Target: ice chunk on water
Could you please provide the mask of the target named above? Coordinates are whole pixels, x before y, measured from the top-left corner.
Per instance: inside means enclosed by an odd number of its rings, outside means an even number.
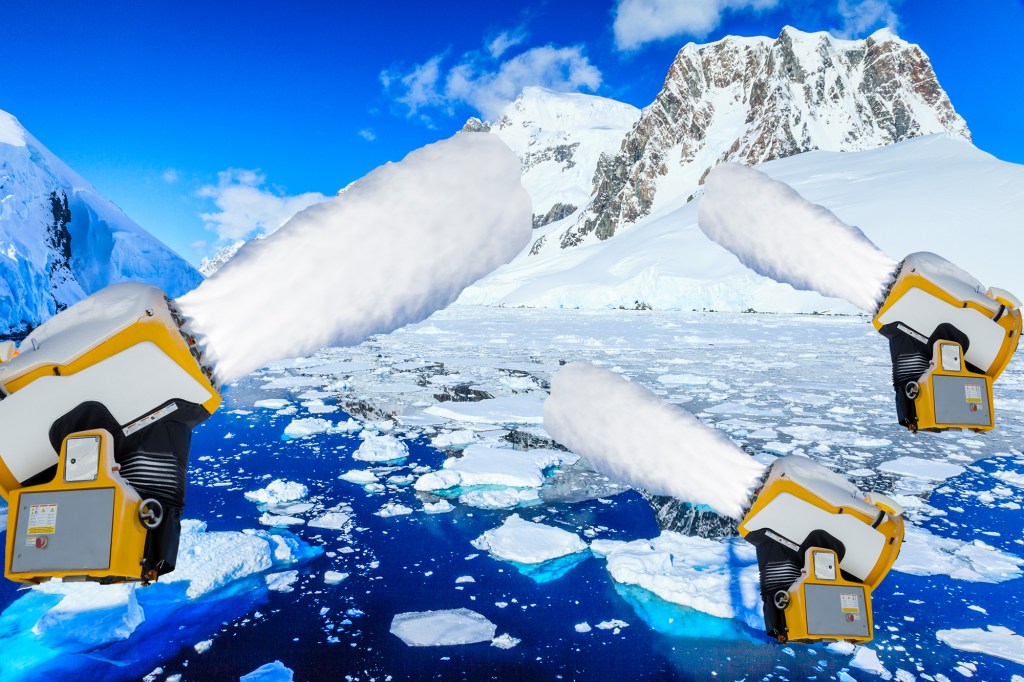
[[[940,481],[958,476],[966,470],[962,467],[954,464],[908,456],[904,456],[896,459],[884,462],[877,466],[878,470],[891,473],[900,474],[933,481]]]
[[[406,444],[393,436],[385,434],[379,435],[365,429],[360,435],[362,442],[353,455],[353,459],[372,462],[385,462],[401,460],[408,457],[408,448]]]
[[[413,510],[409,507],[398,503],[387,503],[377,512],[375,512],[376,515],[384,518],[411,514]]]
[[[576,632],[581,633],[586,633],[591,632],[592,628],[587,622],[583,622],[575,625],[574,628]]]
[[[586,363],[573,363],[563,367],[551,380],[551,394],[544,407],[544,427],[557,441],[581,455],[600,472],[615,480],[646,489],[652,494],[672,496],[691,503],[708,505],[720,513],[739,519],[750,490],[764,470],[764,466],[755,461],[716,429],[705,426],[687,411],[661,400],[646,389],[611,372]]]
[[[446,500],[442,499],[434,503],[424,502],[423,507],[423,511],[428,514],[437,514],[448,513],[454,510],[454,506]]]
[[[276,505],[303,499],[309,494],[306,486],[299,483],[291,482],[280,479],[276,479],[265,488],[260,490],[247,492],[244,495],[247,500],[266,505]]]
[[[698,205],[698,225],[708,238],[732,252],[746,266],[761,275],[800,289],[815,291],[826,296],[843,298],[861,309],[872,313],[896,262],[877,247],[858,228],[847,225],[827,209],[808,201],[786,184],[772,179],[760,171],[735,163],[725,163],[716,167],[705,179],[705,192]]]
[[[459,497],[459,502],[464,505],[482,509],[507,509],[539,503],[539,492],[535,489],[502,488],[504,489],[488,489],[470,490],[462,493]]]
[[[277,410],[285,407],[291,404],[291,400],[276,398],[274,399],[264,399],[258,400],[254,403],[254,407]]]
[[[518,645],[522,640],[506,633],[494,638],[491,643],[491,646],[501,649],[511,649]]]
[[[377,476],[372,472],[368,470],[350,470],[340,475],[339,478],[346,481],[362,485],[374,483],[377,481]]]
[[[336,511],[327,512],[316,518],[309,521],[307,526],[317,528],[323,528],[339,530],[345,527],[350,522],[350,516],[344,512]]]
[[[285,666],[281,661],[275,660],[274,662],[263,665],[251,672],[241,677],[238,682],[293,682],[294,678],[293,671]]]
[[[428,407],[424,412],[432,415],[466,423],[511,425],[518,424],[539,424],[543,422],[542,402],[536,398],[525,396],[505,396],[473,402],[446,402]]]
[[[298,579],[298,570],[290,570],[282,572],[269,574],[265,577],[266,584],[269,590],[288,593],[294,591],[293,585]]]
[[[956,579],[972,582],[996,583],[1021,577],[1024,559],[1003,552],[977,539],[971,542],[937,536],[922,528],[906,523],[904,542],[893,568],[898,571],[918,575],[931,575],[944,574]]]
[[[979,628],[965,629],[950,629],[937,631],[936,635],[939,640],[954,648],[965,651],[983,653],[1012,661],[1019,664],[1024,664],[1024,637],[1005,627],[989,625],[985,631]]]
[[[325,583],[330,585],[337,584],[348,578],[349,574],[347,573],[329,570],[324,572],[324,579]]]
[[[866,646],[858,646],[854,655],[850,662],[850,666],[881,677],[885,680],[891,679],[892,675],[882,664],[879,659],[876,651]]]
[[[496,625],[480,614],[464,608],[460,609],[402,613],[395,616],[391,625],[390,632],[398,637],[409,646],[431,646],[458,645],[489,641],[495,639]]]
[[[313,417],[293,419],[284,430],[284,435],[293,439],[303,438],[322,433],[326,433],[330,431],[332,427],[332,422],[326,419]]]
[[[292,525],[301,525],[305,524],[305,520],[297,517],[282,515],[275,515],[268,513],[263,513],[258,520],[261,525],[275,527],[282,527]]]
[[[188,582],[186,593],[189,598],[196,598],[231,582],[268,569],[273,565],[273,549],[266,533],[205,532],[205,524],[189,520],[183,521],[176,566],[174,571],[160,578],[160,583]]]
[[[609,571],[616,582],[642,587],[666,601],[692,608],[716,617],[738,619],[755,629],[763,627],[755,547],[738,538],[722,542],[665,531],[658,538],[628,542],[601,540],[591,542],[591,551],[607,558]]]
[[[213,643],[213,639],[209,639],[196,643],[193,648],[199,654],[205,653],[212,647]]]
[[[64,583],[50,580],[33,588],[36,592],[61,596],[60,602],[43,614],[31,630],[47,647],[69,651],[86,651],[108,642],[127,639],[146,618],[136,599],[134,584],[102,585],[95,583]]]
[[[431,439],[431,445],[436,448],[461,448],[471,444],[475,441],[476,437],[475,433],[467,428],[440,434]]]
[[[523,564],[537,564],[587,550],[587,545],[574,533],[555,527],[523,520],[518,514],[512,514],[500,527],[487,531],[471,543],[478,549],[485,550],[498,558]]]

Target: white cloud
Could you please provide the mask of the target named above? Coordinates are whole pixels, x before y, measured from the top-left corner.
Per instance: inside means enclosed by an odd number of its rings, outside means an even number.
[[[208,228],[216,233],[221,241],[243,239],[255,232],[272,233],[298,212],[311,205],[326,200],[325,196],[317,192],[309,192],[294,196],[286,195],[282,192],[264,187],[267,179],[257,170],[229,169],[218,174],[217,185],[205,185],[196,193],[201,197],[211,199],[218,210],[200,215]]]
[[[376,140],[376,134],[370,129],[363,129],[358,131],[358,135],[364,139],[364,140],[372,142],[372,141]]]
[[[485,118],[493,120],[527,86],[539,86],[562,92],[595,91],[602,83],[602,73],[589,60],[581,46],[558,47],[550,45],[531,48],[505,60],[496,58],[518,44],[514,34],[506,32],[490,42],[486,51],[466,53],[458,63],[445,71],[444,66],[445,55],[437,55],[404,75],[386,71],[380,76],[386,90],[392,91],[396,100],[407,107],[410,116],[424,116],[422,110],[432,108],[446,111],[450,115],[455,104],[469,104]]]
[[[178,182],[180,178],[179,174],[177,170],[173,168],[169,168],[161,174],[161,179],[165,182],[169,184],[173,184]]]
[[[401,103],[407,106],[411,114],[415,114],[420,108],[442,104],[444,100],[438,91],[441,61],[445,58],[443,54],[432,57],[426,62],[417,66],[410,72],[404,75],[386,71],[381,73],[380,79],[386,90],[393,86],[400,87],[403,93],[396,99]]]
[[[488,51],[492,58],[498,59],[509,49],[523,43],[527,39],[527,34],[523,26],[514,30],[502,32],[488,43],[487,47]]]
[[[495,70],[482,70],[476,65],[470,62],[459,64],[449,72],[446,82],[445,96],[448,101],[468,103],[489,119],[493,120],[509,102],[515,99],[524,87],[534,85],[558,91],[596,90],[601,85],[601,72],[591,64],[579,46],[557,48],[552,46],[534,47],[503,63]]]
[[[842,27],[831,31],[839,37],[850,38],[860,37],[877,28],[887,27],[895,31],[898,23],[898,18],[894,9],[888,0],[839,0],[837,10],[844,21]]]
[[[647,43],[682,36],[704,38],[720,25],[724,12],[748,10],[759,11],[774,8],[781,0],[619,0],[613,27],[617,47],[622,50],[635,50]]]

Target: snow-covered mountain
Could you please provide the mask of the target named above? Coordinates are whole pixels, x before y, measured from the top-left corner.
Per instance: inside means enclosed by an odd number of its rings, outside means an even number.
[[[848,305],[759,278],[697,230],[695,205],[685,205],[700,194],[702,180],[713,166],[726,160],[754,164],[804,156],[803,161],[764,168],[770,173],[783,173],[798,189],[813,184],[809,199],[825,204],[861,228],[896,259],[916,250],[932,249],[970,268],[959,254],[970,252],[970,243],[952,247],[936,235],[952,236],[964,227],[964,212],[980,211],[989,226],[1011,227],[1018,194],[991,191],[967,169],[982,169],[989,181],[1011,182],[1021,167],[999,162],[971,146],[967,125],[955,111],[922,50],[884,29],[861,41],[839,40],[826,33],[806,33],[786,27],[777,39],[729,37],[707,45],[688,44],[679,52],[655,101],[644,109],[613,150],[600,153],[591,174],[590,197],[573,213],[537,227],[530,249],[464,294],[460,303],[587,307],[651,305],[659,308],[796,311],[853,311]],[[535,129],[577,118],[552,112],[561,96],[544,98],[544,114],[529,111],[534,99],[525,95],[511,108],[521,121],[535,122],[531,139],[557,138],[559,131]],[[547,196],[579,191],[579,179],[588,174],[575,169],[572,177],[549,173],[542,184]],[[891,152],[871,155],[870,151],[926,135],[942,136],[920,145],[896,145]],[[529,156],[512,142],[524,165],[524,184],[531,188]],[[901,174],[889,184],[883,174],[895,166]],[[996,280],[1011,281],[1016,273],[996,271]],[[979,263],[978,275],[987,279],[990,265]],[[993,195],[980,207],[972,194]],[[859,186],[846,183],[853,176],[864,181]]]
[[[202,281],[202,274],[134,222],[27,132],[14,117],[0,110],[0,334],[20,333],[42,322],[59,311],[107,285],[122,281],[142,281],[159,287],[172,297],[188,292]]]
[[[558,246],[570,247],[589,239],[606,239],[650,212],[662,202],[694,193],[711,167],[723,161],[738,161],[749,165],[812,150],[860,151],[931,133],[948,132],[969,140],[970,132],[941,87],[927,57],[920,48],[883,29],[862,40],[839,40],[824,32],[805,33],[786,26],[777,39],[729,37],[707,45],[688,44],[679,51],[660,92],[622,142],[617,154],[603,159],[597,167],[592,188],[595,197],[580,217],[558,236]]]
[[[516,152],[522,161],[523,184],[533,200],[534,227],[540,227],[570,215],[590,200],[595,168],[601,155],[615,153],[625,135],[639,119],[640,111],[633,106],[606,98],[575,93],[558,93],[538,87],[527,87],[493,124],[482,123],[477,119],[471,119],[462,130],[474,131],[489,130]]]
[[[760,164],[757,168],[791,185],[806,198],[829,208],[842,220],[861,229],[876,244],[896,259],[917,250],[938,252],[977,276],[984,284],[1024,293],[1024,275],[1019,268],[1019,253],[1024,241],[1024,166],[1000,161],[952,134],[941,134],[912,139],[877,149],[851,153],[814,151]],[[633,308],[638,301],[659,309],[696,309],[855,313],[851,304],[790,288],[754,274],[724,249],[707,239],[697,226],[697,203],[679,195],[613,238],[532,256],[524,255],[468,289],[458,301],[467,304],[600,308],[609,306]],[[536,232],[551,234],[560,228],[555,223]]]

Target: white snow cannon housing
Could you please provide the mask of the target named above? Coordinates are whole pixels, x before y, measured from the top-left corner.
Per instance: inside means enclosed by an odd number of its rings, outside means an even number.
[[[898,267],[873,320],[874,327],[889,339],[898,421],[912,431],[922,430],[937,431],[959,427],[983,432],[994,427],[992,384],[1007,366],[1017,347],[1022,323],[1019,299],[1004,290],[993,288],[985,290],[977,280],[945,259],[930,253],[915,253],[906,257]]]
[[[780,457],[768,468],[749,509],[738,526],[739,534],[756,546],[766,633],[779,641],[811,642],[824,640],[869,641],[873,636],[871,593],[888,573],[900,552],[904,531],[901,507],[885,496],[875,493],[864,494],[843,477],[803,456]]]
[[[36,583],[55,578],[106,582],[151,581],[175,568],[191,430],[215,411],[221,400],[201,353],[173,302],[154,286],[124,282],[106,288],[50,319],[26,337],[17,354],[0,363],[0,492],[9,504],[5,576],[19,582]]]

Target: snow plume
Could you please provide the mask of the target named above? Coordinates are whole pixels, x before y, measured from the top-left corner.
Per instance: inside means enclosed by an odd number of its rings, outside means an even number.
[[[585,458],[596,469],[614,480],[645,489],[654,494],[672,496],[689,503],[707,505],[722,514],[739,520],[748,492],[765,469],[720,432],[704,425],[684,409],[661,400],[642,387],[626,380],[614,373],[586,363],[572,363],[562,368],[551,380],[551,394],[544,406],[544,427],[555,440]]]
[[[453,302],[465,287],[512,258],[527,245],[531,231],[531,202],[520,181],[519,159],[496,137],[480,133],[464,133],[410,153],[402,162],[383,165],[349,187],[345,193],[304,210],[268,238],[248,243],[229,263],[178,302],[204,344],[219,382],[230,382],[275,359],[298,356],[329,345],[355,345],[374,334],[382,334],[423,319]]]
[[[803,290],[815,291],[826,296],[841,298],[868,312],[874,312],[884,286],[898,263],[876,247],[859,229],[844,223],[826,208],[807,201],[788,185],[774,180],[759,171],[739,164],[729,163],[717,166],[706,178],[704,194],[698,206],[698,225],[705,235],[734,254],[746,266],[761,275]]]

